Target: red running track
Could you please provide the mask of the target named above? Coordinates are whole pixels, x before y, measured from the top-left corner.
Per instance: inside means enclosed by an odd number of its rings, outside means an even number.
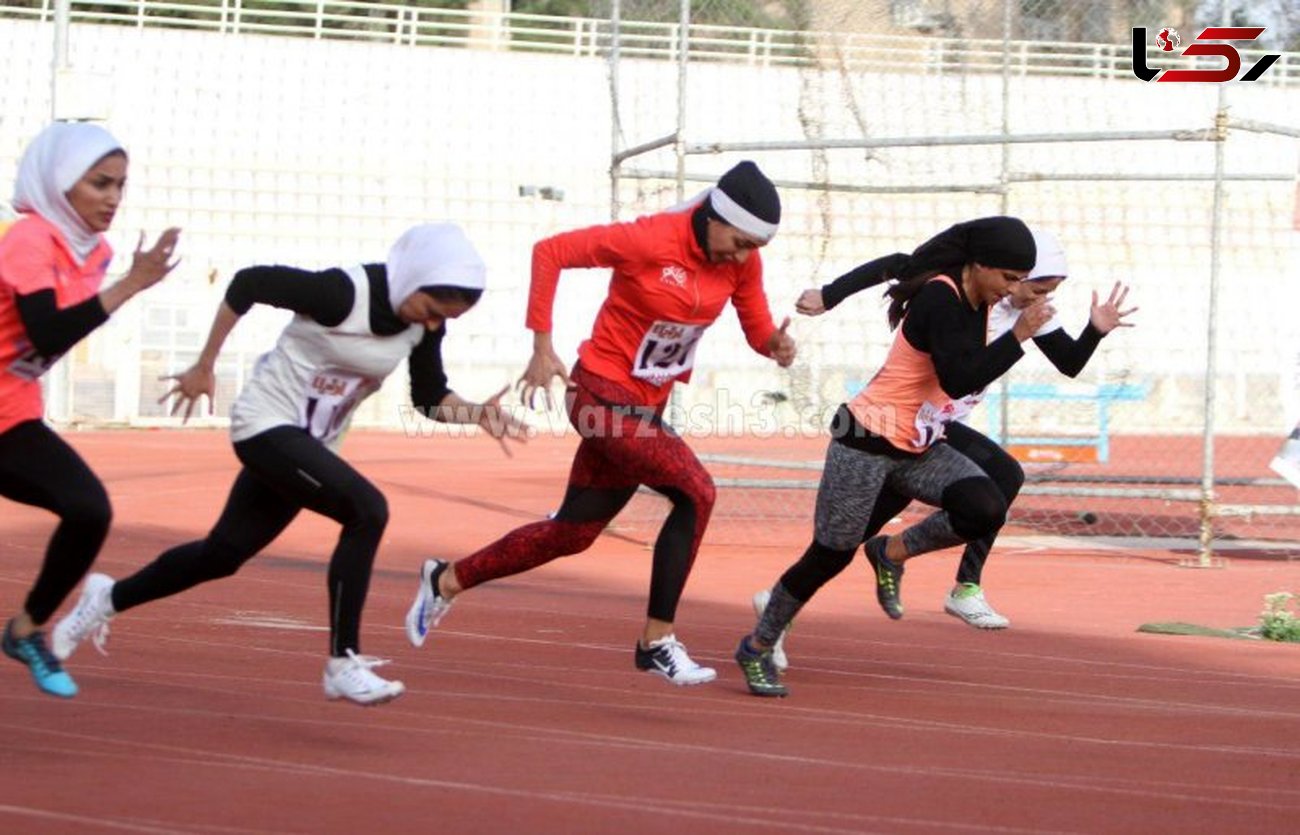
[[[363,625],[365,651],[394,659],[385,672],[405,680],[409,692],[391,705],[369,709],[325,701],[318,682],[326,648],[324,562],[336,531],[330,522],[304,517],[241,574],[117,618],[107,658],[86,647],[68,665],[84,692],[67,703],[38,694],[19,665],[0,658],[0,831],[17,833],[672,832],[1204,832],[1291,831],[1300,812],[1300,646],[1136,633],[1145,621],[1185,621],[1223,627],[1253,624],[1267,592],[1300,589],[1298,564],[1282,558],[1235,559],[1224,570],[1183,570],[1172,552],[1050,549],[1031,537],[1008,542],[994,557],[985,577],[989,598],[1014,621],[1005,633],[980,633],[943,614],[941,602],[956,563],[952,552],[911,562],[903,590],[908,617],[892,623],[875,607],[868,573],[858,564],[814,599],[791,637],[790,699],[769,702],[748,696],[729,653],[752,622],[749,594],[771,582],[802,548],[798,533],[773,536],[755,528],[751,545],[706,542],[679,615],[679,637],[721,676],[711,686],[677,689],[632,668],[632,646],[642,618],[650,555],[641,543],[606,535],[587,553],[466,594],[422,651],[407,646],[401,627],[420,560],[429,553],[455,557],[553,508],[561,493],[572,441],[538,438],[511,461],[490,441],[357,433],[347,453],[390,497],[392,516]],[[106,479],[117,517],[99,568],[120,576],[171,544],[201,535],[214,520],[236,467],[223,434],[199,431],[74,433],[68,436]],[[51,527],[48,515],[0,503],[0,607],[18,607]]]

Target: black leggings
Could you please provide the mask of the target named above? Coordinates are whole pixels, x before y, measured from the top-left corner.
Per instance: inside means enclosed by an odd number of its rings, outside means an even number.
[[[113,609],[121,612],[150,601],[173,595],[206,581],[233,575],[241,566],[272,542],[304,507],[339,522],[343,527],[329,563],[327,579],[330,604],[331,656],[344,656],[347,650],[359,651],[360,621],[375,555],[388,519],[387,503],[381,492],[341,458],[300,428],[280,426],[234,444],[235,453],[244,466],[236,479],[223,512],[206,539],[171,548],[135,574],[116,582],[112,596]]]
[[[106,537],[111,521],[111,505],[102,483],[75,451],[39,419],[18,424],[0,435],[0,495],[20,503],[43,508],[57,515],[60,521],[49,542],[41,568],[25,602],[25,611],[37,626],[46,623],[91,567]]]
[[[1008,508],[1012,504],[1024,482],[1024,471],[1018,462],[994,441],[966,425],[954,422],[945,427],[946,442],[954,449],[969,458],[987,474],[1005,498]],[[985,536],[968,542],[963,552],[956,576],[957,583],[980,583],[983,569],[999,531],[995,531]],[[863,536],[863,542],[874,536],[892,519],[904,510],[912,500],[886,487],[880,494]]]

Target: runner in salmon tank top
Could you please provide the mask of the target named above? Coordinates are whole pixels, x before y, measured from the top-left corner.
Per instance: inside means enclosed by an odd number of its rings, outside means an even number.
[[[183,407],[188,419],[200,397],[216,392],[215,364],[222,345],[242,316],[255,304],[272,305],[295,313],[272,350],[262,356],[231,409],[231,437],[242,466],[218,521],[205,539],[173,547],[131,576],[115,581],[103,573],[88,576],[79,604],[54,630],[53,652],[65,659],[88,637],[102,650],[110,619],[124,611],[234,573],[284,531],[303,508],[337,521],[342,528],[328,565],[329,653],[322,679],[326,697],[367,705],[385,703],[404,692],[403,682],[384,679],[372,671],[383,661],[360,653],[360,622],[375,556],[389,517],[384,494],[337,453],[353,412],[406,359],[413,403],[420,414],[444,422],[475,423],[500,440],[523,440],[525,427],[498,404],[508,387],[482,405],[466,401],[449,388],[441,354],[447,321],[470,311],[485,289],[485,266],[461,228],[445,223],[416,226],[401,236],[383,262],[313,272],[279,265],[241,269],[232,279],[196,365],[175,377],[173,414]]]
[[[781,212],[777,189],[753,162],[743,162],[726,172],[714,186],[684,208],[643,217],[631,222],[591,227],[546,238],[534,245],[527,325],[534,333],[534,353],[519,386],[528,404],[557,377],[566,382],[569,420],[581,437],[560,509],[550,518],[518,528],[484,548],[454,563],[433,559],[425,561],[416,597],[406,619],[408,638],[419,647],[459,594],[489,581],[527,571],[561,557],[586,551],[642,484],[666,496],[672,505],[654,547],[646,622],[634,649],[634,666],[678,686],[712,682],[717,671],[694,663],[674,632],[677,607],[713,508],[715,491],[711,476],[663,416],[674,383],[689,381],[700,339],[730,301],[735,307],[749,347],[786,368],[795,359],[795,340],[773,322],[764,288],[760,251],[776,234]],[[563,269],[605,267],[613,269],[608,295],[570,373],[552,345],[552,306],[560,273]]]
[[[0,644],[5,654],[26,666],[38,688],[47,694],[70,699],[79,689],[47,644],[43,627],[92,566],[108,533],[112,510],[103,484],[78,454],[43,422],[45,408],[40,378],[69,350],[101,325],[132,296],[158,283],[176,267],[172,255],[179,239],[179,229],[166,229],[152,248],[144,251],[142,234],[125,277],[101,290],[113,253],[104,236],[122,203],[129,159],[121,144],[104,128],[88,123],[54,123],[39,133],[24,152],[19,165],[13,203],[21,218],[11,224],[0,240],[0,496],[52,512],[60,519],[47,547],[41,567],[21,610],[7,621]]]
[[[1037,295],[1022,311],[1013,327],[992,341],[985,339],[989,309],[1017,290],[1036,262],[1036,245],[1030,230],[1017,218],[998,216],[962,222],[933,237],[909,255],[899,253],[871,263],[895,281],[890,290],[889,324],[897,332],[884,364],[860,393],[836,411],[816,502],[813,542],[773,586],[753,632],[741,639],[735,655],[753,695],[784,696],[788,693],[774,659],[774,647],[801,608],[823,586],[849,565],[884,488],[940,509],[898,535],[870,540],[867,555],[882,583],[896,582],[908,557],[981,539],[997,531],[1004,523],[1008,504],[1000,488],[978,465],[944,441],[945,426],[958,413],[960,399],[983,389],[1023,357],[1021,343],[1036,334],[1055,312]]]
[[[1033,336],[1033,342],[1058,371],[1072,378],[1081,373],[1104,337],[1118,328],[1133,326],[1127,319],[1139,308],[1123,308],[1130,288],[1116,281],[1103,302],[1094,289],[1088,319],[1077,338],[1069,336],[1060,317],[1053,315]],[[1041,297],[1046,303],[1069,274],[1064,247],[1053,233],[1034,227],[1036,258],[1034,267],[1013,292],[988,309],[986,341],[991,343],[1013,327],[1023,310]],[[997,443],[968,424],[971,411],[984,399],[985,388],[955,400],[956,407],[944,426],[944,442],[979,465],[1000,488],[1009,507],[1017,497],[1025,477],[1021,464]],[[956,581],[944,598],[944,611],[976,628],[996,630],[1010,627],[1010,620],[988,604],[982,583],[983,571],[997,536],[997,531],[965,545],[956,573]],[[823,315],[857,292],[885,283],[892,260],[890,256],[862,264],[819,289],[805,290],[795,306],[799,313],[811,316]],[[875,564],[878,603],[891,618],[898,619],[904,614],[900,597],[902,572],[888,563]],[[862,537],[866,543],[913,501],[885,484]],[[781,672],[790,666],[782,638],[773,647],[773,660]],[[769,596],[768,589],[754,595],[756,611],[761,614]]]
[[[1124,308],[1130,288],[1116,281],[1103,302],[1094,289],[1087,321],[1077,338],[1069,336],[1060,317],[1055,314],[1032,335],[1033,343],[1061,374],[1075,378],[1085,367],[1105,336],[1120,328],[1134,326],[1128,319],[1138,308]],[[1070,275],[1063,245],[1053,233],[1035,227],[1036,263],[1026,279],[988,311],[986,339],[990,343],[1011,329],[1025,309],[1040,298],[1054,311],[1051,295]],[[983,399],[987,390],[981,389],[956,400],[954,413],[944,426],[944,441],[975,462],[995,481],[1010,507],[1025,480],[1020,463],[998,444],[969,425],[970,414]],[[979,629],[1006,629],[1011,622],[986,601],[982,584],[983,571],[998,531],[966,544],[957,569],[955,583],[944,598],[944,611]],[[903,608],[900,597],[901,570],[895,572],[890,564],[876,563],[877,597],[882,608],[892,619],[901,619]],[[885,487],[864,533],[864,542],[870,542],[888,522],[899,514],[912,500]],[[827,286],[833,307],[843,292],[854,292],[861,287],[836,288],[839,280]],[[863,546],[869,561],[873,549]]]

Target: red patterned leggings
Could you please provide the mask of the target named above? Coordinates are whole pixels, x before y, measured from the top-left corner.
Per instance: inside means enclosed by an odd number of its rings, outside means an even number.
[[[585,551],[643,484],[667,497],[673,504],[655,545],[647,616],[671,623],[716,499],[711,477],[684,441],[661,420],[661,409],[620,405],[634,401],[632,395],[619,385],[576,367],[571,374],[577,389],[568,394],[569,420],[583,438],[574,457],[564,501],[552,518],[521,527],[453,565],[459,585],[467,589],[493,579],[521,573],[557,558]]]

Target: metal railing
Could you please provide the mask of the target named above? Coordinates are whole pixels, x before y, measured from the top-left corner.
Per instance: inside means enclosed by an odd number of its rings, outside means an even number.
[[[605,56],[613,45],[614,29],[609,19],[458,10],[336,0],[280,0],[274,3],[210,0],[206,2],[166,2],[162,0],[72,0],[71,22],[329,39],[364,40],[406,45],[512,50],[584,56]],[[691,24],[688,50],[692,61],[736,62],[760,66],[816,66],[832,63],[849,72],[1002,73],[1008,46],[1009,72],[1021,76],[1132,77],[1132,50],[1129,44],[987,39],[770,29]],[[618,48],[623,58],[676,60],[681,40],[677,23],[621,20],[618,30]],[[0,16],[53,21],[54,0],[0,0]],[[1286,87],[1300,85],[1300,54],[1286,53],[1255,83]],[[1217,58],[1202,60],[1151,55],[1152,63],[1165,68],[1218,67]],[[1240,50],[1244,66],[1252,66],[1266,50]]]

